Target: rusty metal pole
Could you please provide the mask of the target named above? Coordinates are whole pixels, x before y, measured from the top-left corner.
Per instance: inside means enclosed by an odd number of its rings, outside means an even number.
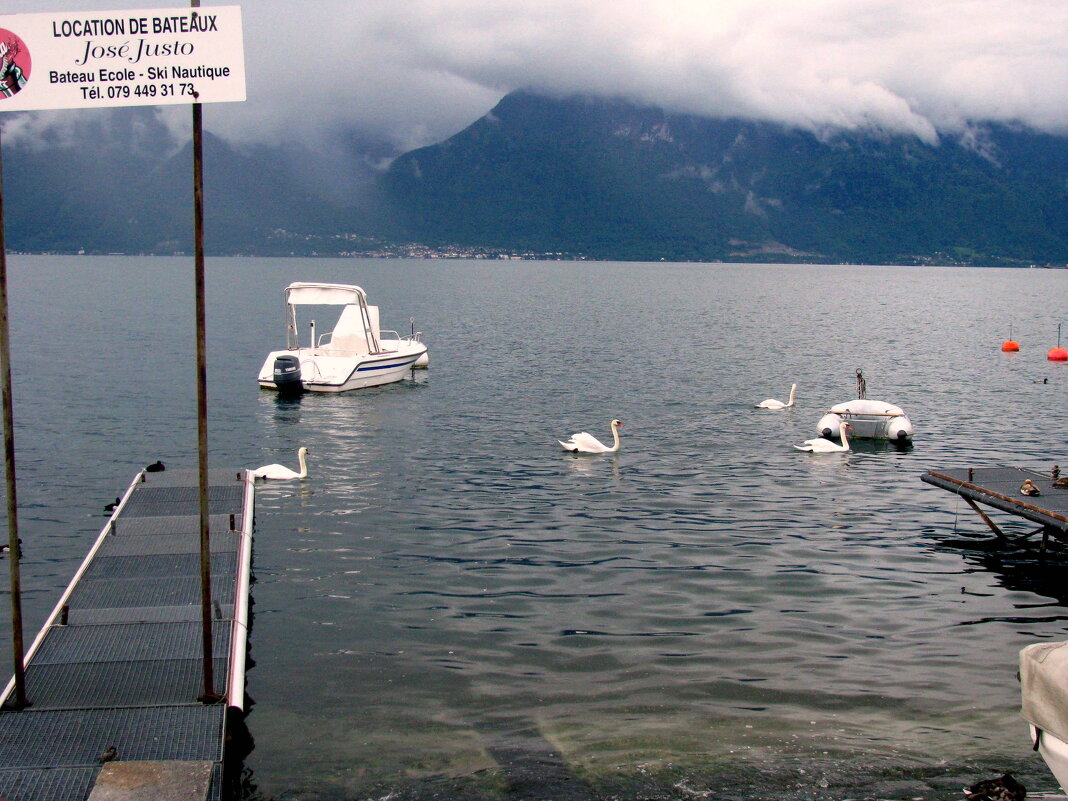
[[[26,694],[25,683],[23,626],[21,605],[20,542],[18,534],[15,458],[12,401],[12,380],[11,376],[6,254],[6,242],[4,236],[2,169],[2,156],[0,156],[0,393],[2,399],[8,530],[8,556],[10,572],[10,587],[12,614],[12,637],[15,685],[13,698],[8,700],[6,707],[12,709],[22,709],[29,705]]]
[[[193,113],[194,230],[196,318],[196,345],[199,505],[200,562],[203,671],[203,691],[199,700],[205,703],[213,703],[222,699],[214,688],[214,665],[211,608],[211,582],[208,486],[208,456],[205,298],[204,218],[202,108],[198,96],[194,92]],[[191,7],[199,8],[199,0],[191,0]]]
[[[194,211],[196,325],[197,416],[198,432],[198,480],[201,597],[203,676],[203,691],[199,700],[208,703],[219,699],[214,690],[213,663],[213,643],[211,613],[211,587],[208,486],[206,367],[206,348],[203,210],[202,126],[201,104],[194,101],[193,109]]]

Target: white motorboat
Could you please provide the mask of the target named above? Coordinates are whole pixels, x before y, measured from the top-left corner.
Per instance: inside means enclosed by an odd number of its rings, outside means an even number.
[[[1021,715],[1029,724],[1033,748],[1039,752],[1064,791],[1068,794],[1068,642],[1037,642],[1022,649],[1019,658],[1019,673],[1022,695]]]
[[[287,348],[269,353],[258,375],[259,386],[289,394],[305,391],[322,392],[341,392],[382,385],[403,379],[413,367],[427,366],[427,349],[416,330],[402,337],[398,332],[379,329],[379,308],[368,304],[366,293],[359,286],[342,284],[295,282],[284,289],[287,338]],[[332,331],[316,335],[315,320],[310,320],[308,343],[303,346],[299,343],[297,309],[302,306],[343,306]]]
[[[856,438],[881,439],[888,440],[902,444],[910,442],[914,433],[913,423],[899,406],[880,401],[866,399],[866,384],[862,371],[857,369],[857,398],[834,406],[818,421],[816,428],[819,435],[825,437],[839,437],[842,423],[847,421],[851,427],[851,435]]]

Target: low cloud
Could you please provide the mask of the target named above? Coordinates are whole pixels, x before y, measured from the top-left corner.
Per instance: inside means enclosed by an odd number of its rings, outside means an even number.
[[[668,0],[654,4],[644,0],[421,0],[321,0],[296,6],[276,0],[261,0],[243,7],[249,101],[209,107],[204,119],[215,132],[237,141],[317,140],[353,130],[405,149],[446,138],[487,112],[504,94],[517,88],[606,95],[689,113],[771,120],[808,128],[871,128],[912,134],[935,142],[939,131],[960,131],[976,120],[1016,121],[1047,131],[1068,132],[1068,49],[1062,39],[1068,27],[1068,3],[1042,0],[805,0]],[[33,0],[19,11],[93,10],[93,4]],[[175,7],[174,2],[101,4],[97,8]]]

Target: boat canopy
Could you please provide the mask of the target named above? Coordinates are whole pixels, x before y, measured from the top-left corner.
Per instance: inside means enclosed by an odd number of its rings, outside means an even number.
[[[302,282],[293,282],[284,291],[287,321],[287,340],[290,349],[299,347],[296,306],[311,306],[337,305],[345,307],[330,337],[329,351],[334,354],[380,353],[378,309],[368,305],[365,291],[360,286],[341,284]],[[318,341],[308,343],[313,349],[318,345]]]
[[[284,293],[286,305],[358,305],[366,303],[366,293],[358,286],[352,285],[325,283],[295,282],[287,286]]]

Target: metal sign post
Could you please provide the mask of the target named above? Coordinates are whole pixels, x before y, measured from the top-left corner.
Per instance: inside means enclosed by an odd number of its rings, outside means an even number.
[[[9,561],[12,616],[12,637],[15,686],[14,696],[5,706],[10,709],[21,709],[28,706],[25,684],[23,627],[21,606],[20,543],[17,520],[17,502],[12,400],[12,390],[7,286],[6,245],[4,233],[2,169],[2,142],[0,142],[0,393],[2,397],[4,449],[7,505],[8,537],[8,557]]]
[[[223,697],[214,691],[214,664],[211,607],[210,526],[208,495],[209,478],[208,471],[205,281],[204,220],[202,107],[198,100],[198,95],[194,94],[192,109],[193,138],[194,218],[194,278],[195,292],[198,454],[198,478],[202,637],[203,690],[199,700],[204,703],[216,703]],[[199,0],[191,0],[191,7],[199,7]]]
[[[199,511],[203,676],[202,702],[213,703],[223,698],[214,689],[209,518],[202,150],[202,103],[245,100],[244,62],[240,6],[215,6],[200,12],[200,0],[190,0],[190,8],[0,15],[0,111],[112,107],[142,105],[193,104],[194,217]],[[0,392],[3,402],[15,662],[15,697],[9,706],[26,707],[20,591],[6,281],[6,254],[2,233],[2,189],[0,185]]]

